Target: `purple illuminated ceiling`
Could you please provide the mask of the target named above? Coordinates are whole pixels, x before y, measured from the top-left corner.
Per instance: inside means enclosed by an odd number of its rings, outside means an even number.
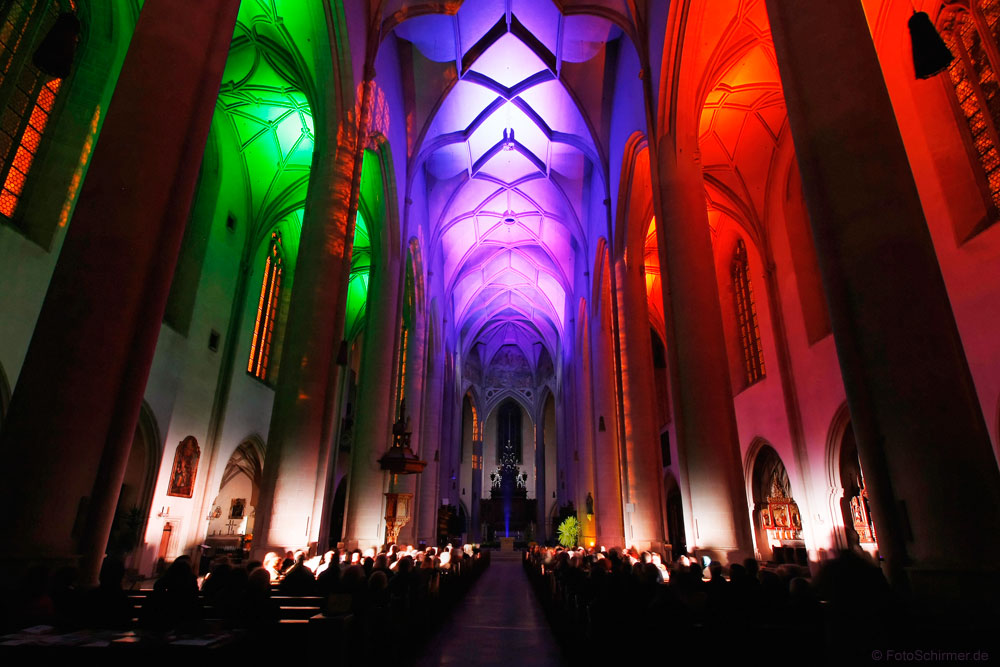
[[[566,317],[579,261],[587,263],[587,211],[593,187],[605,190],[600,146],[592,131],[593,121],[562,74],[564,64],[594,62],[595,85],[603,85],[605,45],[622,33],[607,19],[581,15],[565,16],[548,0],[478,0],[465,3],[454,16],[435,14],[414,17],[394,27],[397,37],[413,44],[428,71],[438,66],[444,84],[430,111],[415,129],[414,168],[422,171],[425,192],[413,192],[414,200],[427,203],[428,267],[443,277],[444,297],[464,353],[477,343],[486,347],[480,352],[486,363],[503,344],[517,344],[529,359],[538,359],[538,342],[555,358],[567,326]],[[415,74],[415,86],[424,85]]]

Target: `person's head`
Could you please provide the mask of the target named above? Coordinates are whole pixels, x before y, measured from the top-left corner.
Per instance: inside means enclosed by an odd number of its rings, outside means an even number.
[[[388,582],[386,574],[382,571],[376,570],[369,579],[368,584],[369,591],[376,593],[384,591],[387,588]]]
[[[263,568],[270,570],[275,570],[281,567],[282,557],[276,552],[268,552],[265,556],[263,562]]]
[[[270,586],[271,578],[266,569],[262,568],[258,568],[248,575],[248,585],[249,589],[258,594],[268,595],[270,591]]]
[[[190,557],[183,555],[175,559],[167,569],[167,574],[178,576],[187,576],[193,573],[192,572],[190,562]]]

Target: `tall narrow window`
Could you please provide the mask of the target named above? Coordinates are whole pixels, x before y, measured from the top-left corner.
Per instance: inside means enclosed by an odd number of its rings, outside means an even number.
[[[521,416],[520,406],[512,400],[507,400],[500,407],[497,420],[497,442],[496,461],[501,461],[505,448],[509,446],[517,464],[523,463]]]
[[[401,330],[399,353],[399,361],[397,379],[397,398],[398,396],[397,409],[399,410],[405,400],[406,367],[408,344],[408,330],[404,324]],[[405,417],[405,415],[400,414],[400,417]]]
[[[12,217],[17,207],[31,167],[38,153],[42,137],[48,123],[63,79],[53,79],[39,70],[32,61],[31,55],[35,45],[53,25],[59,13],[57,3],[40,0],[11,0],[0,12],[0,93],[3,105],[0,114],[0,188],[0,213],[8,217]]]
[[[943,11],[940,23],[942,36],[955,57],[948,71],[960,115],[964,118],[970,132],[972,148],[982,168],[988,192],[994,206],[1000,207],[1000,138],[997,133],[1000,122],[1000,83],[997,78],[997,72],[1000,67],[1000,55],[997,45],[1000,28],[1000,0],[969,0],[952,3]]]
[[[765,377],[765,369],[752,285],[750,278],[748,257],[745,242],[741,238],[737,243],[731,267],[739,335],[744,355],[746,380],[748,386]]]
[[[414,307],[414,275],[412,258],[408,256],[406,261],[405,278],[403,289],[404,300],[398,350],[399,354],[396,381],[396,395],[397,399],[396,408],[400,418],[405,419],[404,408],[406,390],[409,334],[413,327]]]
[[[283,262],[280,233],[273,231],[266,260],[253,335],[248,366],[248,372],[264,382],[272,381],[268,368],[275,323],[278,316],[278,307],[283,269]]]

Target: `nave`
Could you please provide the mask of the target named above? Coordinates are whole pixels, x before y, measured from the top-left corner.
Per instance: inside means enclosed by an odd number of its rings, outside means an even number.
[[[552,667],[565,664],[559,647],[523,567],[523,554],[519,552],[493,552],[489,569],[477,582],[459,605],[417,662],[417,667],[434,667],[440,665],[508,665],[514,662],[525,667]]]
[[[96,589],[107,558],[125,567],[119,584],[158,580],[176,567],[189,584],[225,558],[249,576],[269,553],[368,553],[411,544],[415,554],[452,544],[484,550],[572,544],[721,566],[725,578],[750,558],[765,571],[816,570],[844,555],[877,565],[893,594],[938,623],[978,628],[1000,597],[1000,350],[995,333],[1000,310],[1000,0],[453,0],[14,0],[0,4],[0,266],[0,507],[6,508],[0,596],[29,583],[38,597]],[[935,68],[914,69],[922,35],[939,48]],[[554,598],[588,628],[586,594]]]

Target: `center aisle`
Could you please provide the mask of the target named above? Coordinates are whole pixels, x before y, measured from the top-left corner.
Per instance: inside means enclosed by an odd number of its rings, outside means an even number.
[[[522,566],[520,552],[504,553],[493,551],[490,566],[455,609],[433,642],[428,645],[426,653],[417,663],[421,667],[441,665],[517,665],[521,667],[555,666],[564,664],[557,644]]]

